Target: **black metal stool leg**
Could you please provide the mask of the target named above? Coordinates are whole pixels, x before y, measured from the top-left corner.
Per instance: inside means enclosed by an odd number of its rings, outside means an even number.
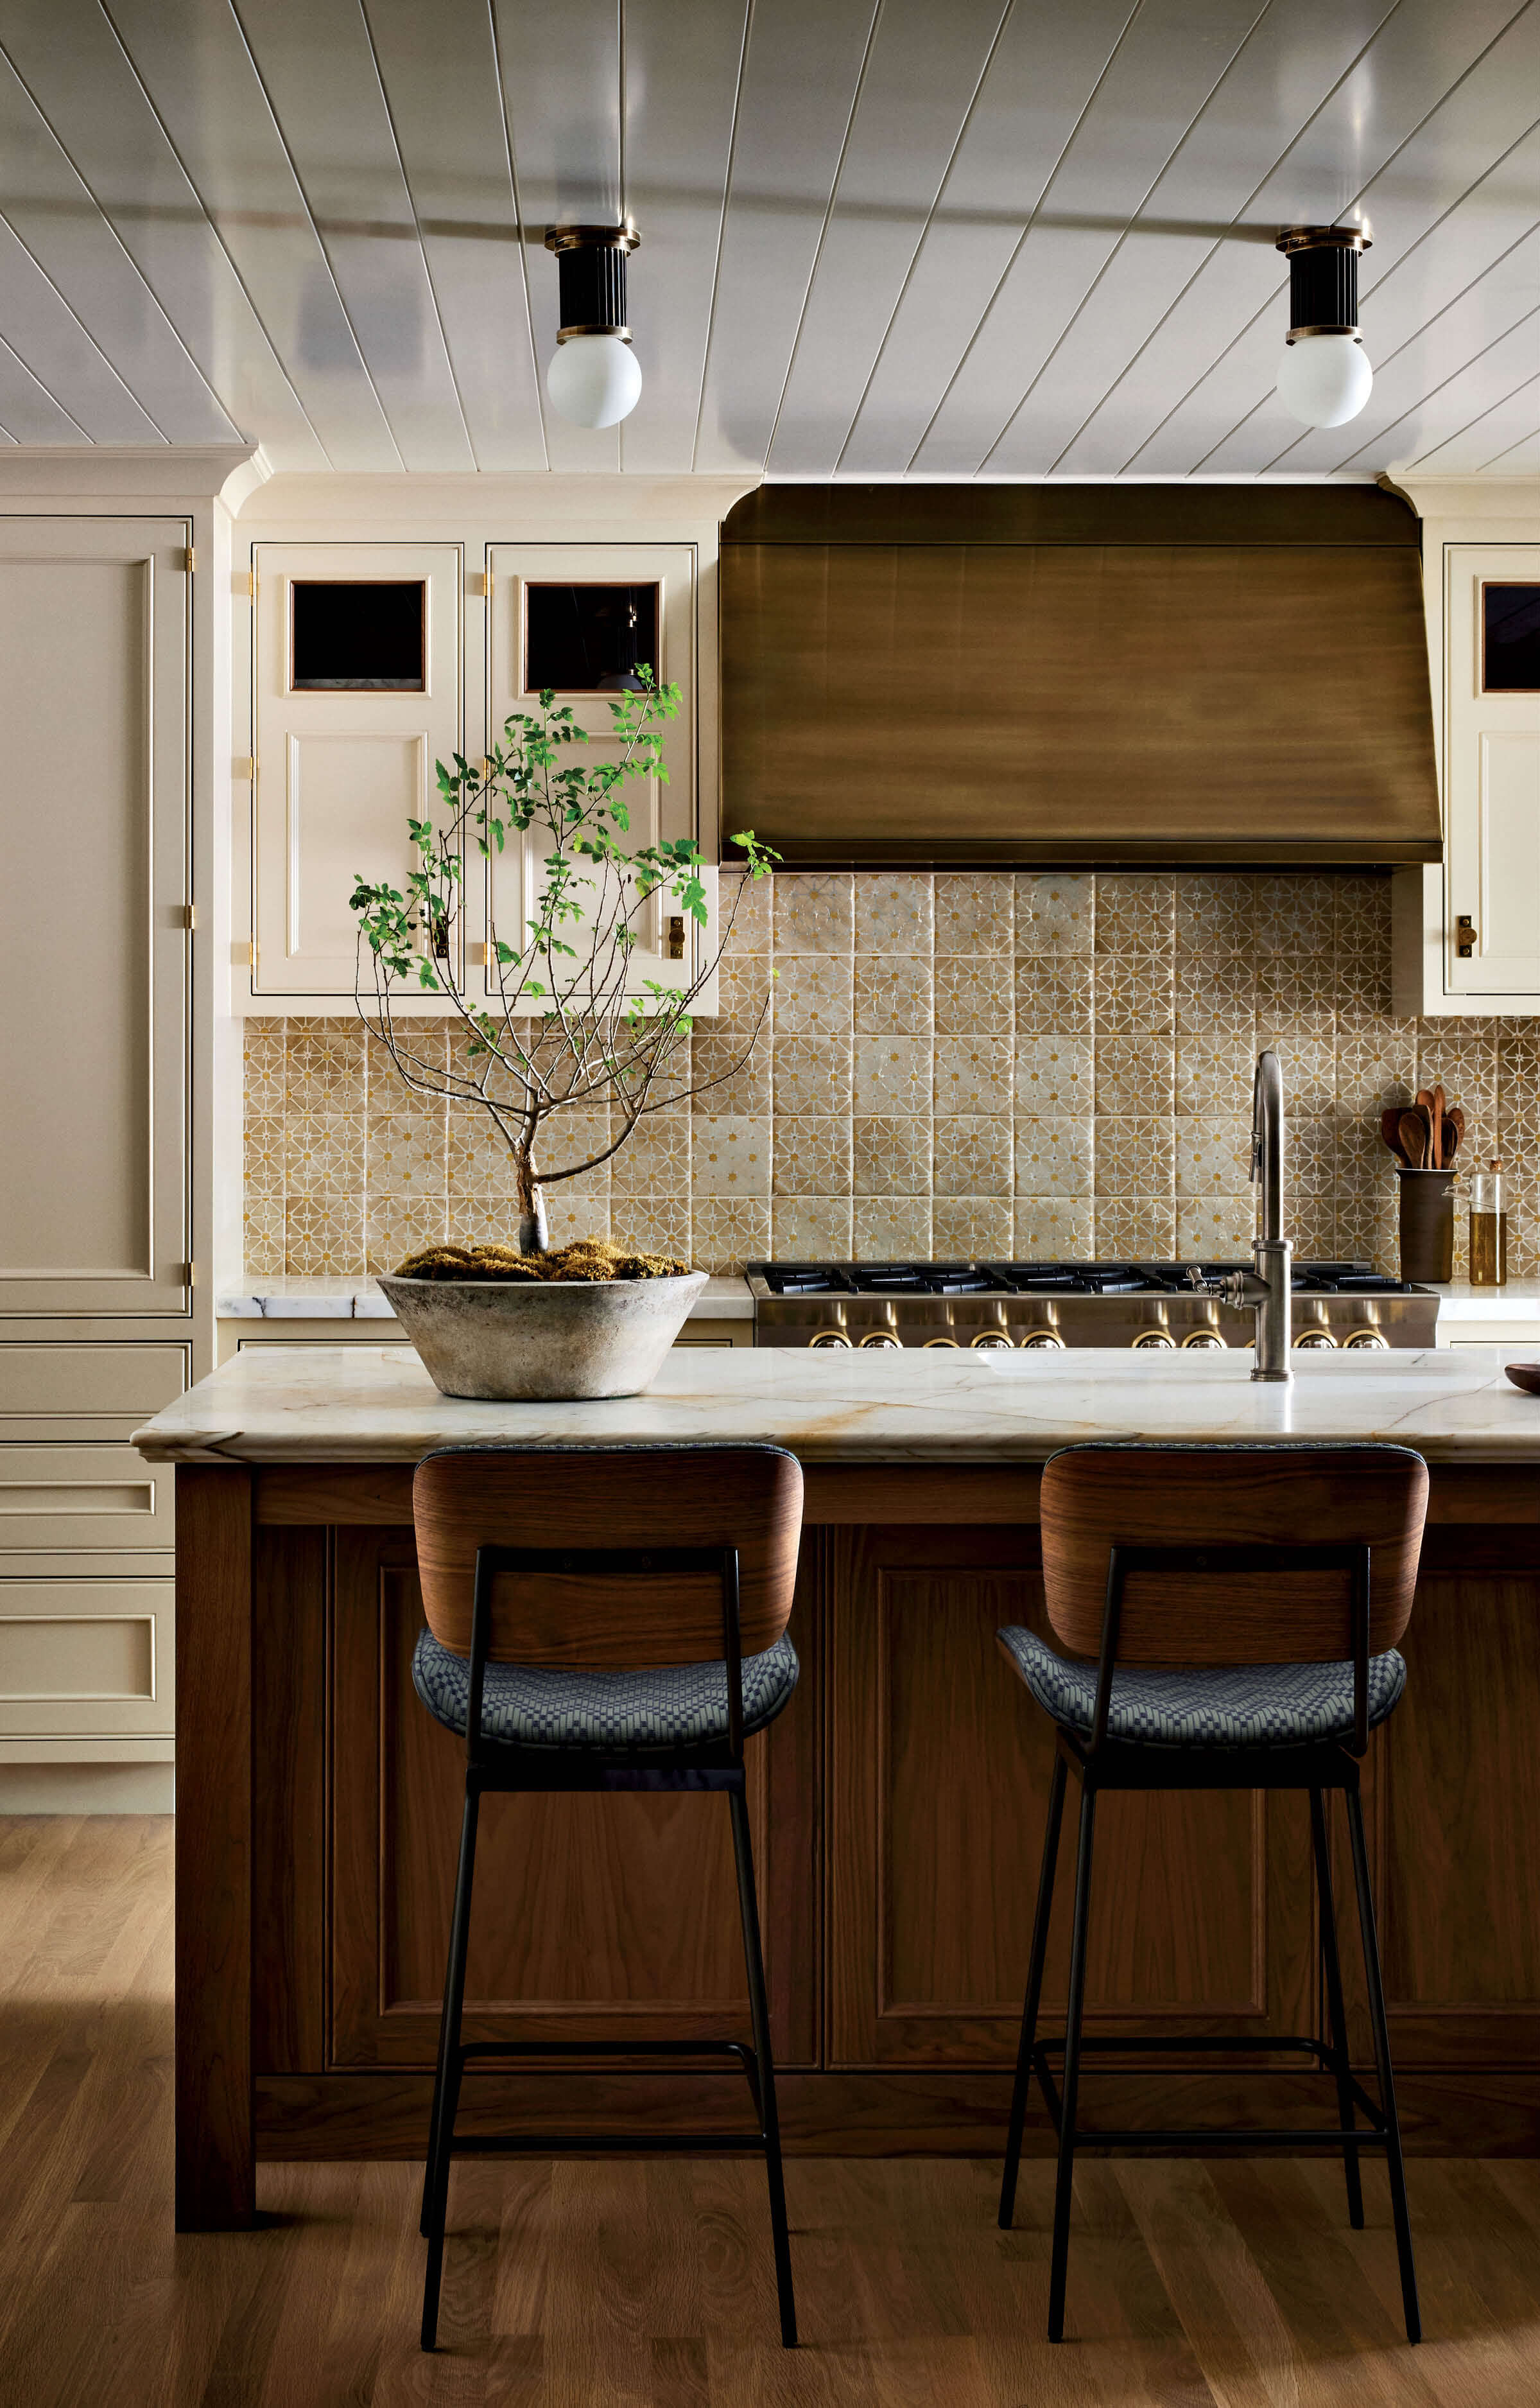
[[[1346,2134],[1354,2130],[1354,2110],[1350,2086],[1347,2025],[1338,1945],[1324,1795],[1315,1787],[1309,1792],[1314,1856],[1317,1878],[1322,1955],[1340,2120]],[[1364,2223],[1359,2150],[1355,2143],[1345,2142],[1343,2155],[1350,2227],[1361,2230]]]
[[[1095,1810],[1095,1790],[1088,1783],[1082,1793],[1075,1899],[1049,2293],[1048,2339],[1057,2344],[1062,2337],[1074,2158]]]
[[[1346,1799],[1381,2106],[1386,2119],[1387,2158],[1407,2337],[1413,2344],[1421,2339],[1419,2309],[1380,1962],[1360,1794],[1349,1787]]]
[[[421,2332],[421,2348],[429,2352],[435,2347],[453,2130],[461,2077],[460,2047],[480,1792],[467,1784],[448,1964],[422,2213],[422,2228],[429,2242]]]
[[[1056,1752],[1050,1790],[1016,2071],[1012,2097],[998,2214],[999,2228],[1008,2230],[1012,2221],[1043,1979],[1067,1775],[1065,1758]]]
[[[798,2344],[773,2061],[750,1836],[746,1799],[740,1789],[729,1796],[758,2084],[752,2084],[763,2138],[782,2344],[792,2349]]]

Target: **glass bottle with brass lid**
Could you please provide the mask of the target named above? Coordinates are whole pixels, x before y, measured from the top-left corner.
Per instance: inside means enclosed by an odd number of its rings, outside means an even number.
[[[1506,1283],[1506,1182],[1500,1158],[1492,1158],[1487,1171],[1475,1173],[1471,1179],[1469,1207],[1469,1277],[1472,1284],[1500,1286]]]

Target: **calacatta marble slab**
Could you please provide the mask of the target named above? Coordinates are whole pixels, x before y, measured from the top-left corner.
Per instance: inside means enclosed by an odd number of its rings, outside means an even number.
[[[202,1381],[137,1432],[133,1441],[150,1461],[413,1462],[435,1446],[472,1443],[771,1441],[811,1462],[1032,1462],[1076,1440],[1134,1438],[1241,1441],[1381,1439],[1403,1442],[1434,1461],[1540,1462],[1540,1398],[1524,1396],[1503,1377],[1504,1348],[1302,1356],[1290,1385],[1253,1384],[1244,1354],[1021,1352],[953,1356],[934,1352],[676,1349],[646,1395],[599,1403],[492,1404],[442,1398],[409,1348],[248,1350]]]

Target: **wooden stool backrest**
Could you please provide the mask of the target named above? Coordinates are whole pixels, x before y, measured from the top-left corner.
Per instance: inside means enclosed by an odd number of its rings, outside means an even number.
[[[741,1654],[759,1654],[782,1635],[791,1613],[802,1521],[803,1478],[797,1459],[777,1447],[658,1447],[627,1448],[469,1448],[431,1454],[417,1468],[412,1490],[419,1570],[426,1618],[435,1639],[460,1656],[470,1656],[476,1560],[482,1546],[582,1552],[647,1548],[737,1549]],[[636,1668],[723,1659],[723,1592],[720,1571],[604,1574],[575,1565],[569,1571],[499,1572],[493,1588],[491,1658],[527,1665]]]
[[[1062,1451],[1045,1466],[1041,1494],[1042,1555],[1048,1615],[1057,1640],[1071,1654],[1095,1657],[1101,1650],[1111,1547],[1368,1546],[1371,1550],[1370,1651],[1376,1654],[1397,1643],[1412,1609],[1428,1489],[1427,1467],[1414,1452],[1391,1445],[1219,1446],[1090,1444]],[[1119,1663],[1173,1666],[1266,1664],[1346,1660],[1352,1653],[1350,1574],[1333,1569],[1290,1569],[1283,1553],[1263,1570],[1131,1570],[1122,1595],[1117,1653]]]

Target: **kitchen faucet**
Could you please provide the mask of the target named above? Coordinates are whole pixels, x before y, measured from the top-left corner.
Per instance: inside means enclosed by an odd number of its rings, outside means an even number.
[[[1277,1056],[1268,1048],[1258,1057],[1253,1092],[1250,1180],[1262,1187],[1261,1234],[1253,1240],[1253,1270],[1234,1272],[1222,1284],[1226,1301],[1255,1307],[1256,1330],[1252,1380],[1278,1383],[1290,1381],[1290,1242],[1281,1237],[1284,1120],[1281,1073]]]

